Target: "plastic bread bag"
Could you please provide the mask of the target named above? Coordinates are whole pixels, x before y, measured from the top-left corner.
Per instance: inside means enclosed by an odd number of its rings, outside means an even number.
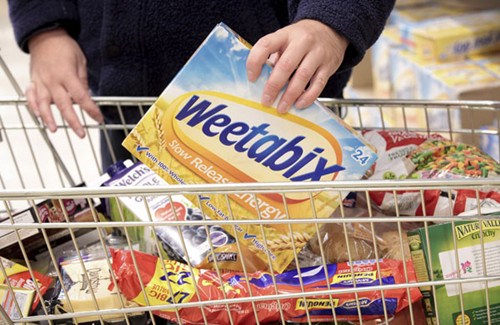
[[[134,251],[112,250],[113,268],[121,292],[128,299],[142,306],[153,306],[164,305],[165,309],[153,311],[159,316],[174,321],[180,321],[186,324],[229,324],[231,319],[234,324],[256,324],[256,316],[261,324],[281,321],[281,312],[285,322],[316,322],[333,320],[332,306],[334,306],[337,321],[358,320],[358,306],[363,319],[383,317],[383,302],[390,317],[405,308],[411,303],[420,300],[422,296],[418,288],[400,289],[385,288],[383,296],[380,290],[358,292],[357,296],[353,293],[332,294],[331,301],[329,295],[308,295],[306,299],[300,297],[296,298],[293,294],[302,292],[302,285],[306,293],[325,290],[329,287],[333,290],[353,288],[352,272],[357,287],[379,286],[381,280],[383,285],[406,283],[403,261],[381,259],[378,264],[381,274],[377,270],[377,263],[372,260],[355,261],[352,268],[346,263],[323,265],[301,269],[300,274],[295,270],[274,275],[276,286],[270,273],[264,272],[249,273],[247,278],[242,272],[221,272],[221,278],[216,271],[190,268],[186,265],[173,261],[163,261],[156,256]],[[250,297],[258,297],[276,294],[276,289],[282,298],[255,301],[255,311],[251,302],[227,304],[223,303],[214,303],[203,306],[203,315],[200,308],[188,306],[190,302],[209,301]],[[408,281],[417,282],[412,264],[409,260],[406,264]],[[177,318],[175,309],[167,307],[173,302],[183,305],[178,311],[180,319]],[[132,254],[140,266],[137,274]],[[141,289],[141,280],[144,285],[144,293]]]
[[[422,225],[419,223],[401,223],[401,233],[398,228],[398,224],[389,220],[385,223],[373,223],[374,234],[370,223],[346,223],[345,225],[338,223],[331,223],[327,224],[320,229],[320,240],[315,237],[308,243],[308,247],[315,256],[321,256],[321,248],[327,263],[349,262],[349,253],[352,260],[371,259],[378,257],[401,260],[410,258],[409,246],[406,231],[417,228]],[[377,255],[374,253],[377,248]],[[345,231],[348,235],[346,239]]]

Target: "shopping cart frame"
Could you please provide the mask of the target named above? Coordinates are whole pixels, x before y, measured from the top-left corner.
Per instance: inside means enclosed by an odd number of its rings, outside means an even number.
[[[60,187],[34,188],[22,182],[20,188],[11,188],[4,186],[0,193],[0,198],[11,221],[13,212],[9,209],[10,202],[27,201],[33,208],[38,200],[49,198],[60,200],[71,198],[81,198],[89,201],[98,198],[118,198],[122,196],[153,196],[157,195],[170,196],[181,194],[192,194],[196,195],[219,194],[228,196],[236,192],[243,192],[252,194],[306,192],[311,193],[319,191],[354,191],[367,193],[374,190],[392,192],[408,190],[418,191],[423,198],[424,191],[437,189],[450,193],[455,189],[469,189],[478,192],[484,189],[499,188],[500,180],[481,179],[473,180],[438,180],[346,181],[300,183],[235,184],[217,185],[212,184],[174,185],[166,187],[144,188],[73,188],[80,181],[74,179],[62,156],[52,144],[50,137],[44,137],[55,160],[55,164],[62,170],[61,177],[66,179],[70,187]],[[384,117],[380,126],[369,128],[376,129],[385,129],[408,130],[425,133],[438,132],[449,134],[451,138],[463,134],[491,135],[498,137],[498,130],[481,130],[450,127],[437,130],[429,127],[429,115],[427,109],[438,107],[447,111],[448,123],[452,120],[451,110],[466,108],[479,111],[499,111],[500,103],[491,101],[447,101],[353,100],[319,99],[323,104],[338,112],[340,107],[351,107],[359,120],[358,129],[365,129],[361,109],[366,108],[374,109],[383,115],[382,110],[387,108],[402,109],[404,117],[404,108],[419,107],[424,110],[427,122],[425,126],[415,127],[407,125],[405,120],[401,127],[384,126]],[[87,228],[104,229],[110,227],[163,226],[166,222],[99,222],[94,211],[94,222],[76,223],[67,222],[53,223],[20,223],[0,224],[0,231],[14,230],[16,234],[23,229],[37,229],[43,232],[48,229],[68,229],[71,235],[78,229]],[[339,223],[345,228],[347,224],[364,222],[368,219],[371,226],[378,223],[391,222],[397,224],[400,236],[402,232],[400,225],[406,222],[422,221],[426,225],[430,222],[456,222],[468,218],[455,216],[411,217],[401,215],[397,212],[389,219],[374,216],[371,212],[364,218],[352,218],[345,215],[341,205],[341,218],[313,221],[317,228],[320,224]],[[19,112],[19,124],[5,125],[0,118],[0,132],[2,141],[9,144],[10,152],[16,151],[8,134],[15,131],[47,133],[45,129],[33,115],[23,119]],[[105,315],[115,314],[117,310],[97,310],[92,312],[77,312],[60,315],[51,315],[20,317],[15,322],[55,321],[62,319],[75,319],[86,316],[96,316],[102,322]],[[146,110],[154,102],[154,98],[97,98],[93,98],[98,105],[139,106]],[[462,284],[474,281],[500,281],[500,276],[489,275],[480,278],[445,280],[431,280],[426,283],[408,283],[393,286],[407,289],[425,285]],[[254,304],[259,301],[284,298],[277,294],[272,296],[229,299],[221,301],[207,301],[195,303],[189,306],[206,306],[217,303],[226,305],[247,302]],[[117,125],[109,125],[85,124],[86,131],[99,130],[120,130],[129,131],[135,126],[124,123]],[[4,105],[26,112],[26,102],[24,98],[0,98],[0,114]],[[233,227],[242,223],[248,223],[256,221],[226,220],[203,220],[198,223],[206,227],[217,224]],[[356,294],[369,290],[387,290],[386,285],[377,287],[345,289],[341,290],[324,290],[324,294],[352,293]],[[311,218],[287,220],[258,220],[259,225],[278,224],[311,223]],[[122,313],[149,312],[164,309],[165,305],[128,308]],[[70,130],[62,121],[59,134],[69,137]],[[186,221],[175,221],[167,224],[177,227],[188,225]],[[479,203],[475,220],[484,220]],[[309,293],[303,292],[297,296],[303,298],[322,293],[318,292]],[[20,243],[26,265],[30,265],[27,254]],[[172,309],[183,308],[182,304],[171,304]],[[50,252],[50,244],[48,237],[44,236],[48,247]],[[104,238],[100,237],[100,243],[105,248]],[[386,312],[384,321],[389,322],[390,318]],[[410,312],[410,322],[415,323],[413,316]],[[73,234],[73,245],[78,247]],[[17,166],[18,173],[23,170]],[[324,254],[321,259],[326,263]],[[298,262],[297,253],[294,260]],[[358,322],[363,323],[361,316]],[[5,322],[11,321],[6,317]],[[22,243],[18,235],[17,240]]]

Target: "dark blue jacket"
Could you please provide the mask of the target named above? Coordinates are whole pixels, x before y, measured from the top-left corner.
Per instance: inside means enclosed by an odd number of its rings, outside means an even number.
[[[164,0],[9,0],[9,8],[17,42],[23,50],[27,52],[27,39],[36,32],[56,25],[64,27],[79,42],[87,58],[90,88],[96,96],[158,96],[216,24],[222,21],[252,44],[261,37],[294,21],[309,18],[321,21],[345,36],[350,42],[344,61],[338,72],[331,78],[322,95],[328,97],[339,97],[349,78],[351,68],[361,60],[367,48],[373,44],[380,34],[395,0],[188,0],[182,1]]]

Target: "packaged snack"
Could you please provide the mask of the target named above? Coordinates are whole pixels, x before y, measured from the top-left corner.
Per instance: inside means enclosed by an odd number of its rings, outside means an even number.
[[[91,250],[81,252],[82,256],[73,255],[69,252],[61,259],[60,268],[66,291],[59,285],[59,292],[56,292],[58,303],[56,308],[58,313],[62,313],[71,311],[75,312],[79,312],[110,309],[119,309],[123,307],[130,307],[137,306],[133,303],[129,302],[115,289],[108,289],[112,281],[110,273],[109,264],[106,255],[103,251]],[[104,320],[108,320],[118,321],[124,318],[124,314],[119,313],[115,314],[109,314],[101,316]],[[98,316],[77,317],[77,322],[89,322],[99,320]],[[81,258],[83,262],[83,267],[80,260]]]
[[[0,302],[2,307],[10,318],[14,319],[28,316],[33,306],[32,304],[35,296],[35,289],[27,289],[15,287],[12,288],[12,292],[10,291],[8,286],[0,283]],[[16,301],[19,307],[20,313],[16,305]]]
[[[282,295],[280,301],[268,300],[255,302],[255,311],[250,302],[227,304],[234,324],[255,324],[258,317],[259,323],[268,323],[281,321],[279,308],[281,308],[285,322],[307,322],[306,307],[312,322],[333,321],[332,305],[334,307],[337,321],[350,320],[358,320],[358,306],[363,319],[371,319],[383,316],[382,298],[384,299],[388,315],[393,315],[422,297],[418,288],[409,288],[409,295],[406,289],[385,289],[383,298],[380,290],[358,292],[359,303],[353,293],[333,294],[331,300],[328,295],[309,296],[305,299],[287,297],[287,294],[302,293],[298,270],[275,275],[276,289],[270,274],[266,272],[250,273],[246,279],[243,273],[225,272],[221,274],[222,282],[215,271],[193,269],[193,275],[187,266],[173,261],[162,261],[157,257],[139,252],[132,252],[140,266],[139,275],[135,272],[131,251],[112,250],[113,267],[120,290],[128,299],[142,305],[164,305],[165,309],[154,313],[167,319],[188,324],[206,324],[199,307],[190,307],[189,302],[229,299],[249,297],[251,292],[253,297],[278,294]],[[353,288],[351,268],[347,263],[329,264],[326,269],[322,266],[311,267],[302,269],[300,275],[306,293],[326,290],[329,283],[330,289]],[[377,271],[377,266],[374,260],[353,261],[353,268],[356,286],[363,287],[378,285],[382,280],[382,285],[401,284],[406,282],[402,261],[380,260],[380,275]],[[203,307],[207,323],[214,324],[229,324],[229,315],[225,303],[207,305]],[[185,304],[178,310],[181,320],[177,320],[175,311],[167,306],[172,302]],[[412,264],[408,262],[406,266],[408,273],[408,282],[415,282],[415,276]],[[147,301],[141,289],[139,276],[144,284]]]
[[[33,302],[31,306],[31,310],[35,309],[40,301],[40,297],[36,292],[36,286],[37,286],[42,297],[52,283],[52,278],[51,278],[33,270],[34,279],[32,278],[28,268],[24,266],[11,261],[2,257],[0,257],[1,262],[5,271],[6,278],[4,277],[3,272],[0,272],[0,284],[5,284],[8,280],[12,287],[22,288],[28,290],[32,290],[34,295]],[[28,298],[30,295],[23,294],[20,297]],[[27,293],[25,290],[23,293]],[[23,305],[25,304],[21,303],[19,304]]]
[[[496,234],[500,229],[499,219],[484,219],[480,221],[455,221],[454,224],[448,223],[430,226],[426,229],[422,228],[408,233],[412,258],[419,282],[423,282],[432,280],[437,281],[475,278],[476,277],[498,277],[500,273],[498,258],[500,254],[500,241]],[[428,324],[436,324],[439,317],[439,324],[467,324],[476,325],[497,324],[500,311],[500,281],[492,280],[487,282],[476,280],[459,284],[441,284],[434,287],[421,287]],[[487,218],[487,209],[482,209],[482,214]],[[491,316],[491,324],[487,317],[488,312]],[[462,315],[461,305],[465,308]],[[472,214],[477,214],[477,208]],[[497,207],[495,214],[499,211]]]
[[[259,79],[253,83],[247,80],[245,62],[250,50],[249,45],[224,24],[218,24],[212,32],[124,141],[123,145],[140,160],[169,183],[215,183],[220,184],[254,182],[297,182],[360,179],[375,161],[377,155],[358,135],[337,116],[318,102],[300,111],[293,106],[287,114],[279,114],[275,107],[266,107],[259,104],[263,87],[271,72],[271,66],[265,65]],[[272,193],[255,195],[243,192],[226,195],[203,195],[201,210],[212,219],[276,219],[313,217],[309,193]],[[291,233],[286,225],[265,225],[262,230],[259,224],[244,224],[236,228],[238,241],[252,251],[257,263],[269,264],[268,255],[274,271],[282,272],[293,258],[292,240],[298,252],[314,232],[308,225],[293,225]],[[325,191],[314,194],[315,217],[326,218],[339,206],[344,194],[337,191]],[[198,198],[190,194],[189,199],[193,202],[198,202]],[[245,262],[252,262],[249,257]]]
[[[160,196],[146,196],[149,212],[145,206],[142,197],[132,197],[122,196],[118,197],[119,203],[113,198],[107,204],[109,208],[109,216],[116,221],[121,221],[122,216],[127,221],[149,221],[149,215],[155,221],[185,221],[190,220],[194,224],[177,227],[171,226],[137,227],[127,227],[128,233],[133,242],[139,243],[143,251],[156,253],[155,235],[158,240],[162,250],[163,256],[183,262],[188,262],[195,267],[206,268],[213,268],[214,256],[220,268],[231,270],[242,270],[241,259],[235,238],[218,225],[206,226],[195,223],[204,220],[209,220],[196,205],[182,195]],[[127,168],[120,171],[102,185],[106,186],[161,186],[170,185],[140,161]],[[253,262],[247,266],[247,270],[255,271],[265,267],[262,263]],[[253,254],[245,247],[241,247],[241,252],[247,257]],[[214,250],[212,255],[212,246]]]

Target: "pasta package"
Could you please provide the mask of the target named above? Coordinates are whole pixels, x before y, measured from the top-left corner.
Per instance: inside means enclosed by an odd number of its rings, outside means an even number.
[[[337,321],[366,320],[384,317],[384,304],[389,318],[422,297],[419,288],[389,288],[382,290],[373,290],[354,293],[343,293],[335,294],[335,290],[357,287],[384,286],[417,281],[411,261],[406,262],[407,280],[404,272],[405,266],[401,260],[381,259],[378,264],[373,260],[353,261],[352,269],[348,263],[339,263],[303,268],[274,275],[275,285],[271,274],[267,272],[259,272],[249,273],[247,278],[242,272],[221,272],[220,278],[215,270],[190,269],[187,265],[172,261],[163,261],[157,257],[140,252],[112,250],[113,263],[112,267],[120,290],[128,299],[142,306],[165,306],[165,309],[153,311],[158,316],[185,324],[229,324],[231,319],[233,324],[275,323],[281,321],[281,312],[285,322],[299,323],[309,321],[314,322],[333,321],[333,311]],[[189,302],[210,301],[254,297],[260,297],[279,294],[281,299],[255,300],[255,311],[251,302],[231,303],[227,304],[219,302],[205,305],[202,312],[200,308],[189,306]],[[167,306],[173,303],[184,305],[178,311],[179,319],[174,308]],[[138,275],[135,271],[132,254],[140,266]],[[323,293],[329,288],[334,291],[330,296]],[[304,298],[296,295],[304,292],[308,296]],[[323,292],[314,295],[315,290]]]
[[[248,81],[245,64],[250,49],[249,45],[223,23],[217,25],[124,141],[123,145],[141,161],[169,183],[176,184],[211,183],[218,184],[272,182],[299,182],[361,179],[377,158],[376,153],[357,133],[326,107],[317,102],[307,109],[299,110],[294,107],[286,114],[278,114],[276,107],[267,107],[260,104],[260,96],[272,69],[266,65],[257,81],[253,83]],[[247,193],[231,193],[227,195],[185,195],[195,204],[201,203],[203,213],[211,219],[234,220],[305,218],[309,217],[328,218],[347,194],[336,191],[323,191],[311,194],[302,192],[257,194]],[[236,239],[251,251],[254,258],[246,258],[244,262],[271,265],[273,271],[282,272],[293,259],[293,247],[299,252],[315,231],[307,224],[293,225],[291,232],[287,225],[260,225],[247,223],[236,226]],[[233,232],[232,227],[226,227],[228,234]]]

